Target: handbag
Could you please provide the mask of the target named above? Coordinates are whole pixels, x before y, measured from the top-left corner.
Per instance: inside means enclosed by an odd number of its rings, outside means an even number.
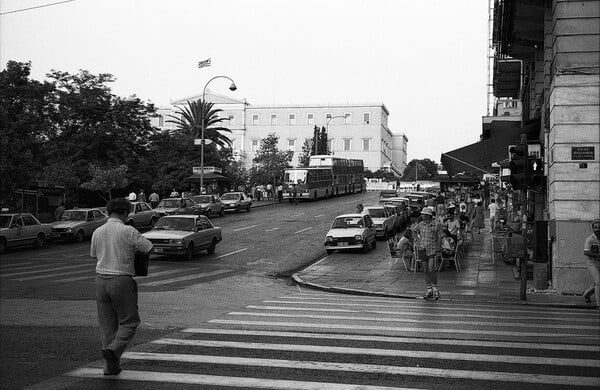
[[[149,254],[147,253],[138,252],[136,251],[134,259],[134,264],[135,276],[147,276],[148,272]]]

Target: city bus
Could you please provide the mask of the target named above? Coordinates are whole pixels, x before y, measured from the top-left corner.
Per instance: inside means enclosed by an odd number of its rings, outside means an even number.
[[[292,199],[295,187],[296,199],[308,199],[312,200],[352,193],[359,193],[365,190],[363,161],[355,159],[348,159],[326,155],[310,156],[309,166],[304,168],[291,168],[285,170],[284,180],[285,186],[283,195],[285,199]]]

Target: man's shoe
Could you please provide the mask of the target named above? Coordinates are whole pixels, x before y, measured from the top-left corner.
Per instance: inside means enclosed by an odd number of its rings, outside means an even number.
[[[427,300],[428,299],[432,299],[434,297],[433,292],[434,291],[428,290],[424,296],[423,295],[423,299]]]
[[[433,297],[435,300],[439,300],[441,296],[439,292],[439,290],[438,292],[437,290],[433,292]]]
[[[119,366],[119,360],[113,351],[109,349],[102,349],[102,355],[105,361],[104,375],[117,375],[121,372],[121,368]]]

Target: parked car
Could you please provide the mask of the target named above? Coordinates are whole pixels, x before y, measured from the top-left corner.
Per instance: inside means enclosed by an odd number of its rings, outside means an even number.
[[[411,216],[416,217],[418,217],[425,206],[425,196],[421,195],[412,194],[408,194],[407,196],[409,200],[408,204],[411,211]]]
[[[59,221],[51,222],[52,228],[53,238],[58,238],[82,242],[85,238],[89,238],[97,228],[105,223],[109,218],[98,208],[79,208],[64,211]]]
[[[166,198],[161,200],[157,206],[154,210],[156,212],[161,216],[180,214],[198,215],[202,213],[196,208],[193,200],[188,198]]]
[[[152,253],[159,255],[177,255],[184,256],[186,260],[191,260],[195,254],[205,249],[210,254],[215,252],[217,243],[222,240],[222,232],[220,227],[215,227],[207,217],[203,215],[170,215],[161,218],[150,231],[142,234],[153,243]]]
[[[50,224],[40,223],[38,219],[31,214],[27,213],[2,213],[0,216],[0,254],[5,252],[7,248],[28,245],[32,245],[37,248],[43,247],[47,239],[52,236],[52,227]]]
[[[225,207],[220,198],[216,195],[197,195],[192,197],[196,208],[202,213],[210,217],[211,214],[215,215],[217,214],[222,217],[224,214]]]
[[[389,236],[394,234],[395,232],[396,215],[390,212],[386,207],[382,206],[366,206],[362,213],[367,214],[371,217],[376,233],[376,237],[387,239]]]
[[[325,238],[325,245],[328,255],[335,250],[346,249],[362,249],[365,253],[371,248],[376,248],[376,232],[371,217],[367,214],[358,214],[354,213],[337,216],[334,220]]]
[[[230,192],[222,195],[221,200],[224,205],[226,211],[235,211],[239,213],[242,209],[244,209],[249,212],[250,212],[252,201],[245,193],[241,192]]]
[[[391,206],[395,208],[395,213],[400,220],[399,223],[403,227],[410,223],[411,212],[408,205],[410,199],[402,197],[395,197],[393,198],[380,199],[380,203],[383,203],[384,206]]]
[[[157,211],[152,209],[147,203],[143,202],[137,202],[133,201],[135,202],[131,202],[132,206],[131,212],[129,214],[127,219],[126,224],[133,226],[136,228],[150,228],[160,219],[160,215]]]

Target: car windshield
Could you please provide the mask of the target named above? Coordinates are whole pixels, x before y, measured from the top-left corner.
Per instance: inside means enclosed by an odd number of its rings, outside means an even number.
[[[292,170],[287,170],[285,171],[284,182],[288,184],[302,184],[306,182],[307,172],[309,172],[305,169],[296,169]]]
[[[4,216],[0,216],[0,228],[8,228],[11,220],[11,216],[9,215],[2,215]]]
[[[362,218],[358,217],[341,217],[335,219],[332,228],[362,228],[363,226],[363,222]]]
[[[162,200],[158,205],[158,207],[167,208],[179,208],[181,203],[179,199],[172,199],[170,200]]]
[[[384,218],[385,216],[384,210],[383,208],[381,209],[368,209],[368,211],[369,215],[373,218]]]
[[[153,229],[158,230],[174,230],[193,231],[195,226],[195,220],[192,218],[161,218],[155,225]]]
[[[194,202],[199,203],[210,203],[210,196],[195,196],[192,198]]]
[[[236,200],[240,199],[240,194],[232,193],[228,193],[221,196],[222,201],[223,200]]]
[[[60,218],[60,220],[69,221],[82,221],[86,220],[87,211],[80,211],[68,210],[64,212]]]

